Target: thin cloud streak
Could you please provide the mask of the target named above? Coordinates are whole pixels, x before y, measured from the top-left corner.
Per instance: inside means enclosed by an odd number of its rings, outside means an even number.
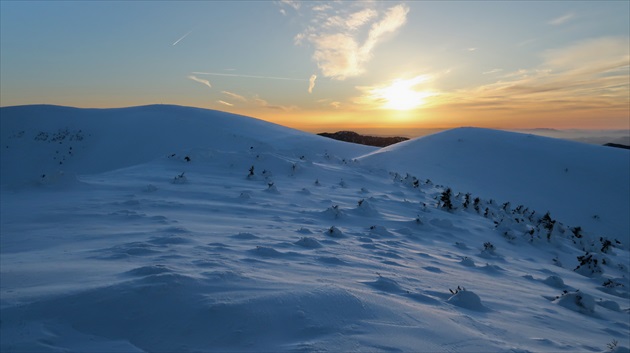
[[[267,79],[280,80],[299,81],[308,81],[307,79],[295,78],[284,77],[266,76],[253,75],[239,74],[217,73],[215,72],[193,72],[193,74],[200,75],[222,76],[227,77],[239,77],[244,78]]]
[[[575,17],[575,14],[571,12],[561,16],[553,19],[548,22],[548,24],[556,26],[561,25],[567,22]]]
[[[495,69],[491,69],[493,70],[486,71],[481,74],[485,75],[492,74],[502,72],[503,70],[504,69],[497,68]]]
[[[254,102],[260,107],[266,108],[267,109],[285,111],[289,111],[295,109],[292,107],[288,107],[280,105],[272,105],[270,104],[265,100],[257,96],[254,96]]]
[[[246,98],[242,96],[235,93],[234,93],[227,91],[222,91],[223,94],[233,99],[238,100],[244,102],[248,101],[247,100]]]
[[[172,43],[172,47],[173,46],[177,45],[180,41],[184,39],[193,32],[192,30],[188,32],[181,37],[179,39]]]
[[[209,88],[213,88],[212,87],[209,81],[204,79],[199,78],[193,75],[189,75],[188,78],[192,80],[203,84],[209,87]]]
[[[232,107],[235,105],[230,103],[229,103],[222,100],[219,100],[216,102],[227,106]]]

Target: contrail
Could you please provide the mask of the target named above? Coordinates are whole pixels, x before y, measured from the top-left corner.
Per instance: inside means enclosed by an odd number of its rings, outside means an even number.
[[[187,37],[187,36],[193,32],[192,30],[188,32],[181,37],[173,43],[172,42],[172,46],[174,46],[180,42],[182,40]]]
[[[212,72],[193,72],[193,74],[200,75],[224,76],[233,77],[253,78],[260,79],[271,79],[280,80],[301,81],[309,81],[308,79],[292,78],[283,77],[265,76],[250,75],[238,74],[216,73]]]

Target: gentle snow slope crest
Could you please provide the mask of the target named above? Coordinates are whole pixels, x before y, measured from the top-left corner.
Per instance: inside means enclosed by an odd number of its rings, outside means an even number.
[[[372,151],[377,148],[344,143],[252,118],[219,111],[168,105],[158,105],[109,109],[85,109],[46,105],[0,107],[0,131],[2,172],[1,177],[2,185],[42,179],[43,174],[50,178],[62,171],[67,174],[78,174],[102,172],[147,162],[172,153],[177,150],[201,148],[226,151],[251,148],[258,153],[273,150],[298,153],[332,150],[341,158],[350,158]]]
[[[515,207],[521,204],[542,212],[550,211],[551,216],[573,226],[580,226],[607,236],[622,239],[628,243],[630,223],[630,151],[532,135],[478,128],[458,128],[411,140],[388,147],[359,158],[360,163],[376,168],[383,168],[401,173],[409,173],[423,180],[428,178],[436,182],[453,188],[455,192],[472,193],[473,197],[492,198],[501,203],[509,201]]]

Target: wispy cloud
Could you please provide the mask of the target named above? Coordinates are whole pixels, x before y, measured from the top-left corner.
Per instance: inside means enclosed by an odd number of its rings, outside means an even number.
[[[172,46],[174,46],[178,44],[178,43],[184,39],[193,32],[192,30],[188,32],[174,42],[173,41]]]
[[[231,107],[235,106],[234,105],[234,104],[227,102],[226,102],[222,100],[218,100],[217,103]]]
[[[279,0],[281,1],[275,3],[281,6],[279,10],[281,14],[286,16],[287,14],[287,10],[286,12],[285,8],[290,8],[296,11],[300,9],[301,5],[299,1],[287,0]]]
[[[254,96],[253,101],[260,107],[268,109],[284,111],[289,111],[295,109],[292,107],[288,107],[280,105],[273,105],[268,103],[267,101],[263,99],[258,96]]]
[[[317,78],[318,77],[314,74],[310,76],[309,82],[308,93],[312,93],[313,89],[315,86],[315,81]]]
[[[210,88],[212,87],[209,81],[204,79],[199,78],[193,75],[188,75],[190,76],[186,77],[192,80],[203,84],[209,87]]]
[[[238,77],[245,78],[264,79],[282,80],[299,81],[307,81],[307,79],[299,78],[284,77],[270,76],[253,75],[243,74],[231,74],[227,73],[207,72],[193,72],[193,74],[198,75],[222,76],[229,77]]]
[[[288,6],[296,10],[299,10],[300,6],[300,2],[299,1],[289,0],[281,0],[280,3]]]
[[[567,47],[547,51],[542,54],[543,63],[535,68],[522,69],[499,76],[497,82],[469,90],[456,91],[441,97],[442,104],[457,108],[478,109],[503,109],[515,111],[530,111],[534,110],[557,111],[596,109],[600,111],[628,111],[630,104],[630,50],[627,44],[629,38],[616,38],[606,37],[579,42]]]
[[[365,72],[365,66],[372,58],[374,50],[378,43],[384,40],[386,34],[393,33],[405,24],[409,9],[404,3],[389,8],[382,14],[371,8],[365,8],[351,13],[328,16],[326,21],[317,22],[295,37],[295,43],[300,44],[307,40],[314,48],[313,58],[324,76],[339,80],[360,75]],[[320,20],[328,14],[321,10],[318,14]],[[358,3],[367,6],[371,3]],[[361,43],[360,38],[365,38]]]
[[[556,26],[559,25],[561,25],[569,21],[574,18],[575,18],[575,13],[571,12],[555,18],[549,21],[548,24]]]
[[[227,91],[222,91],[223,94],[231,98],[242,102],[246,102],[247,100],[246,98],[238,94]]]
[[[483,72],[482,74],[485,75],[491,74],[498,73],[503,71],[503,69],[497,68],[493,69],[492,69],[488,71]]]

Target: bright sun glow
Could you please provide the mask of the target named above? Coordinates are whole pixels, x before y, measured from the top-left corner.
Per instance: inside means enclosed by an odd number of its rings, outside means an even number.
[[[376,100],[384,102],[382,108],[398,110],[408,110],[416,108],[425,104],[426,98],[434,95],[430,92],[426,91],[418,91],[413,88],[422,82],[426,82],[429,78],[426,74],[409,79],[398,79],[393,81],[391,85],[380,88],[374,88],[371,93]]]

